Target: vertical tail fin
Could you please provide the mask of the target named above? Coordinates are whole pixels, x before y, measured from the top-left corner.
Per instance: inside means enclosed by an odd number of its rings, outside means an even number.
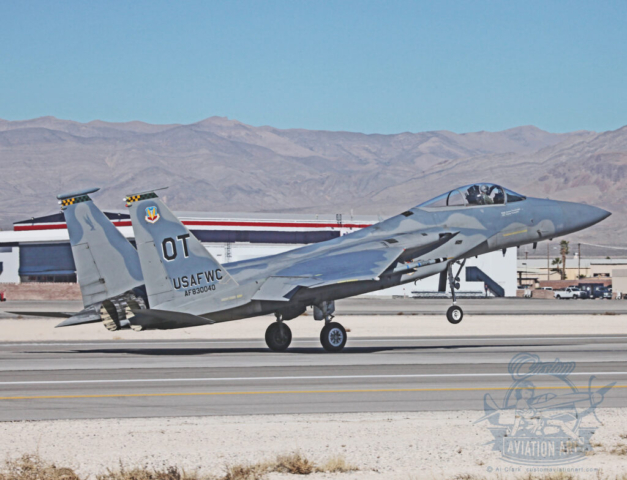
[[[201,297],[239,285],[201,243],[164,204],[153,191],[126,196],[142,269],[144,275],[149,302],[152,308],[157,308],[160,304],[173,300],[197,296]]]
[[[143,285],[143,277],[137,251],[92,201],[89,194],[100,190],[96,188],[57,196],[66,220],[69,233],[71,246],[84,305],[88,306],[134,289]]]

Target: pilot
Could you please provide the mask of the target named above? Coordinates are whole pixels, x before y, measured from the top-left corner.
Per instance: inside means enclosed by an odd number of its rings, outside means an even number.
[[[493,200],[490,196],[491,190],[488,185],[483,185],[480,187],[481,195],[480,193],[481,198],[481,202],[480,203],[487,205],[491,204],[495,204]]]

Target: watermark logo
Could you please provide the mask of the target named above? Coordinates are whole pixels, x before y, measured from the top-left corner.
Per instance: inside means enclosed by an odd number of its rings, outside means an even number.
[[[500,406],[489,393],[484,396],[484,415],[475,423],[486,422],[494,438],[492,442],[493,450],[501,451],[504,460],[515,464],[541,466],[560,465],[581,461],[592,449],[590,438],[597,427],[584,420],[589,416],[596,418],[595,410],[615,383],[598,388],[593,387],[594,376],[589,376],[587,388],[576,386],[569,377],[575,370],[576,362],[562,362],[558,359],[550,362],[542,362],[539,356],[531,353],[516,354],[507,367],[512,381]]]

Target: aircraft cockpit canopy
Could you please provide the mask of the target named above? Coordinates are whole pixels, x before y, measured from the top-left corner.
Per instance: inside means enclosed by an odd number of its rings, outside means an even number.
[[[431,208],[442,207],[449,207],[501,205],[526,200],[525,196],[521,195],[497,185],[488,183],[478,183],[458,188],[434,198],[418,206]]]

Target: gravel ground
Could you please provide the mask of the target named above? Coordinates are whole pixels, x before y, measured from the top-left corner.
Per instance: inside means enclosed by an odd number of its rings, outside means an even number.
[[[339,414],[127,419],[0,423],[0,449],[9,459],[24,453],[38,452],[43,458],[61,465],[71,465],[83,474],[93,474],[118,465],[121,460],[128,466],[163,466],[176,464],[190,470],[219,473],[226,464],[249,463],[273,458],[278,454],[299,451],[312,460],[321,462],[337,454],[359,467],[359,472],[340,474],[316,474],[308,478],[368,478],[387,479],[426,478],[441,479],[466,474],[489,478],[509,478],[527,473],[525,469],[513,474],[505,470],[518,467],[507,463],[487,444],[492,438],[484,424],[474,424],[481,413],[472,411],[448,412]],[[597,470],[612,477],[627,470],[627,456],[610,452],[615,448],[627,443],[621,436],[627,434],[627,408],[621,409],[600,409],[598,413],[601,423],[593,437],[595,453],[571,467],[585,470],[576,474],[582,478],[597,478]]]
[[[548,335],[605,334],[627,334],[627,315],[545,315],[541,316],[525,315],[497,316],[467,315],[459,325],[451,325],[443,315],[411,315],[369,316],[341,316],[337,319],[356,337],[434,336]],[[165,339],[236,339],[249,338],[262,340],[268,325],[273,321],[275,317],[261,317],[186,329],[163,331],[136,332],[129,330],[109,332],[100,323],[55,329],[61,319],[35,319],[31,317],[17,320],[0,320],[0,341],[10,342],[19,341],[54,341]],[[302,316],[289,322],[294,338],[317,338],[323,323],[314,321],[311,316]]]

